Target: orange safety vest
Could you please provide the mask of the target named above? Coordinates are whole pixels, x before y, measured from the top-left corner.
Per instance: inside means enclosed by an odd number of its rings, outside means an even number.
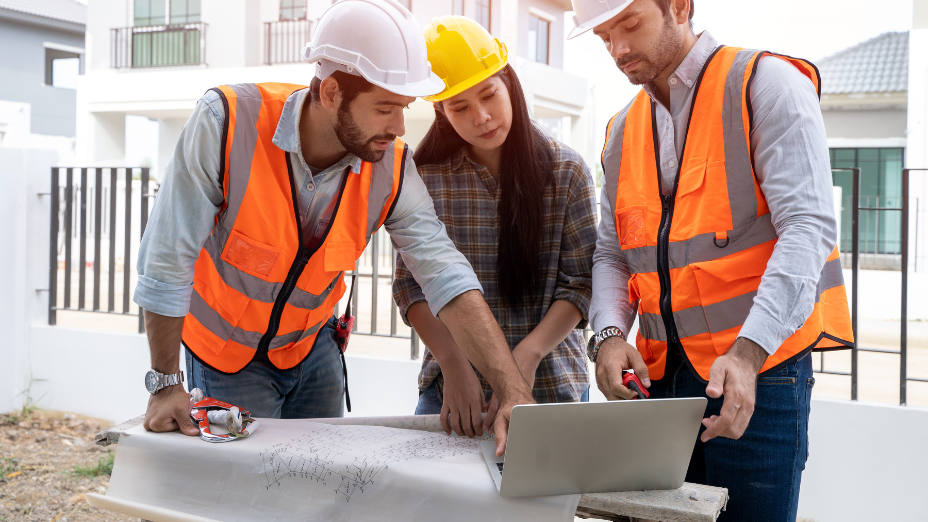
[[[202,361],[220,372],[234,373],[244,368],[260,350],[280,370],[295,367],[311,352],[316,336],[345,292],[344,271],[353,270],[372,234],[382,225],[391,212],[402,185],[408,149],[399,138],[378,163],[361,162],[360,172],[348,172],[327,233],[315,248],[309,249],[303,242],[290,154],[271,143],[287,97],[304,86],[278,83],[225,85],[214,90],[221,95],[225,109],[225,123],[221,140],[220,171],[225,200],[213,228],[196,261],[191,307],[183,326],[183,343]]]
[[[733,345],[753,305],[753,301],[778,238],[765,197],[755,176],[749,136],[753,118],[749,91],[758,60],[764,53],[792,63],[820,89],[819,72],[810,62],[764,52],[721,46],[710,58],[696,82],[686,142],[672,195],[662,196],[653,100],[643,91],[609,123],[602,158],[606,188],[604,192],[611,200],[619,240],[631,273],[628,287],[630,303],[640,300],[637,348],[647,363],[652,380],[664,376],[668,342],[681,346],[688,365],[702,380],[708,380],[711,364]],[[790,325],[797,329],[766,362],[760,373],[802,356],[810,350],[851,348],[854,342],[839,255],[836,247],[821,270],[814,307],[803,324]]]

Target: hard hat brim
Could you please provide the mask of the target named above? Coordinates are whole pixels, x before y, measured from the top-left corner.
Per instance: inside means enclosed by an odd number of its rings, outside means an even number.
[[[508,58],[499,63],[459,83],[452,88],[440,92],[434,95],[423,97],[423,100],[434,103],[441,102],[459,94],[479,84],[502,70],[508,63]],[[444,87],[444,81],[441,86]]]
[[[401,85],[394,85],[377,82],[365,77],[369,82],[388,91],[401,96],[420,97],[425,98],[440,92],[445,87],[444,83],[435,73],[431,73],[427,79],[413,83]],[[360,71],[362,75],[364,71]]]
[[[567,37],[567,41],[574,38],[591,30],[597,26],[608,21],[618,15],[628,7],[633,2],[629,2],[620,8],[613,10],[591,19],[581,24],[574,27],[569,33]]]

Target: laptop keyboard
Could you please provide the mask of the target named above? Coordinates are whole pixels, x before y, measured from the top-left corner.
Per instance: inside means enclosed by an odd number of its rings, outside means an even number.
[[[496,464],[498,468],[500,473],[502,474],[504,466],[504,463],[502,462],[497,462]]]

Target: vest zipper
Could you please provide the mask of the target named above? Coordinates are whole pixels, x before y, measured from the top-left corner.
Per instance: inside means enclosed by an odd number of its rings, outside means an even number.
[[[333,226],[350,172],[350,167],[347,168],[338,195],[338,200],[334,209],[327,228],[321,238],[313,248],[308,248],[304,245],[301,219],[290,157],[290,153],[285,152],[286,161],[290,180],[291,193],[295,217],[298,242],[301,246],[275,301],[269,321],[268,328],[259,343],[256,356],[266,358],[270,344],[278,332],[280,321],[284,308],[309,260],[325,243],[325,239]]]
[[[665,327],[668,342],[678,344],[679,338],[673,317],[671,285],[670,286],[669,236],[672,222],[674,206],[674,196],[661,195],[662,211],[662,216],[658,234],[657,263],[661,290],[659,303],[661,314]]]
[[[651,105],[651,125],[657,177],[657,188],[660,195],[662,210],[661,224],[658,231],[657,246],[657,270],[661,286],[659,306],[666,333],[668,354],[672,345],[676,346],[685,363],[697,379],[702,380],[683,349],[673,317],[672,298],[672,291],[670,281],[669,239],[676,196],[684,159],[686,158],[686,144],[688,140],[691,120],[698,98],[698,94],[704,74],[715,56],[723,46],[719,45],[705,63],[697,79],[693,90],[692,101],[687,122],[684,145],[678,161],[672,190],[670,195],[663,195],[659,136],[656,115],[656,103],[652,98]]]

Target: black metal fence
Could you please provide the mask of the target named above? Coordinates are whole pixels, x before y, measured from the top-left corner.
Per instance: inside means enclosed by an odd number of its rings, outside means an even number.
[[[414,360],[419,358],[420,354],[419,338],[414,329],[405,326],[399,318],[398,309],[392,297],[392,285],[395,275],[395,264],[396,254],[389,240],[382,241],[380,236],[385,233],[379,232],[372,235],[370,242],[356,263],[356,269],[350,274],[346,274],[346,283],[350,286],[350,275],[357,275],[360,281],[366,279],[370,287],[370,302],[369,308],[361,306],[361,290],[357,288],[352,297],[351,307],[357,318],[353,332],[365,335],[410,339],[410,358]],[[380,318],[389,315],[389,330],[381,326]],[[384,288],[380,288],[383,282],[390,283]],[[361,329],[365,322],[368,328]],[[337,306],[336,315],[340,313]],[[382,290],[387,295],[381,294]],[[385,306],[389,311],[384,311]]]
[[[149,168],[51,168],[51,203],[49,257],[49,300],[48,319],[49,325],[57,325],[57,311],[80,311],[137,316],[139,333],[145,332],[141,308],[136,312],[130,311],[131,280],[134,271],[131,267],[132,254],[146,227],[149,211]],[[137,204],[138,231],[133,235],[133,205]],[[77,295],[74,301],[73,275],[75,262],[77,266]],[[101,304],[101,287],[106,283],[106,307]],[[134,177],[139,176],[139,193],[134,193]],[[92,288],[88,284],[88,265],[92,266]],[[91,304],[87,303],[88,288],[91,288]],[[121,302],[117,302],[116,292],[121,289]],[[103,276],[104,261],[107,269],[106,280]],[[59,272],[63,269],[63,281],[59,281]],[[59,282],[63,283],[61,295],[59,297]],[[121,276],[118,282],[116,275],[121,270]],[[77,240],[77,252],[73,250]]]
[[[206,38],[208,23],[191,23],[189,24],[111,28],[110,52],[111,56],[111,68],[138,68],[206,64]]]
[[[902,169],[902,194],[899,207],[879,207],[861,206],[860,189],[860,168],[834,168],[832,172],[850,172],[852,176],[851,215],[850,225],[852,254],[851,263],[852,278],[851,285],[851,320],[856,343],[851,352],[851,372],[825,369],[825,353],[819,353],[819,368],[816,373],[849,376],[851,381],[851,400],[858,400],[859,352],[865,352],[900,355],[899,403],[904,406],[907,402],[907,386],[909,382],[921,382],[928,383],[928,378],[912,377],[908,376],[908,290],[910,206],[909,189],[910,173],[915,172],[928,172],[928,169]],[[901,265],[900,341],[899,351],[860,346],[858,325],[859,271],[861,248],[860,232],[861,228],[861,211],[875,214],[880,217],[883,213],[897,216],[902,223],[898,243],[900,247]]]
[[[141,311],[130,312],[131,281],[134,271],[131,267],[132,253],[146,227],[149,210],[149,170],[145,168],[53,168],[51,174],[51,220],[49,288],[49,325],[56,325],[58,310],[83,311],[138,316],[140,333],[145,330]],[[912,382],[928,382],[928,378],[908,376],[908,338],[907,333],[910,208],[909,183],[912,172],[928,172],[928,169],[904,169],[902,196],[898,207],[862,207],[860,196],[860,168],[832,169],[836,172],[850,172],[853,177],[851,204],[851,317],[855,338],[859,340],[858,319],[861,212],[895,214],[900,219],[901,233],[898,239],[901,262],[900,342],[899,350],[865,347],[857,343],[851,351],[851,367],[849,373],[825,367],[825,354],[820,354],[817,373],[850,376],[851,400],[858,399],[858,358],[860,351],[900,356],[900,405],[907,403],[907,383]],[[359,320],[355,322],[355,333],[368,335],[410,339],[410,357],[418,360],[420,353],[419,339],[414,330],[402,324],[390,291],[395,273],[395,254],[390,241],[384,241],[381,233],[376,233],[356,264],[355,275],[367,282],[370,306],[362,306],[360,287],[352,296],[352,308]],[[88,266],[92,266],[91,305],[87,304]],[[73,265],[77,262],[77,299],[73,299]],[[133,235],[133,212],[138,211],[138,231]],[[102,287],[105,282],[107,292],[106,308],[102,304]],[[133,178],[139,176],[139,193],[134,193]],[[104,280],[102,271],[105,257],[108,277]],[[63,285],[59,296],[59,274],[62,270]],[[92,248],[92,263],[88,263],[88,248]],[[121,302],[115,297],[121,285]],[[118,282],[116,276],[121,264],[122,273]],[[389,320],[388,329],[381,319]],[[106,239],[106,256],[102,254]],[[139,205],[136,211],[133,200]]]
[[[273,22],[266,22],[264,30],[265,44],[264,63],[268,65],[290,63],[297,63],[302,62],[301,51],[304,45],[310,41],[312,35],[313,21],[305,20],[285,20]]]

